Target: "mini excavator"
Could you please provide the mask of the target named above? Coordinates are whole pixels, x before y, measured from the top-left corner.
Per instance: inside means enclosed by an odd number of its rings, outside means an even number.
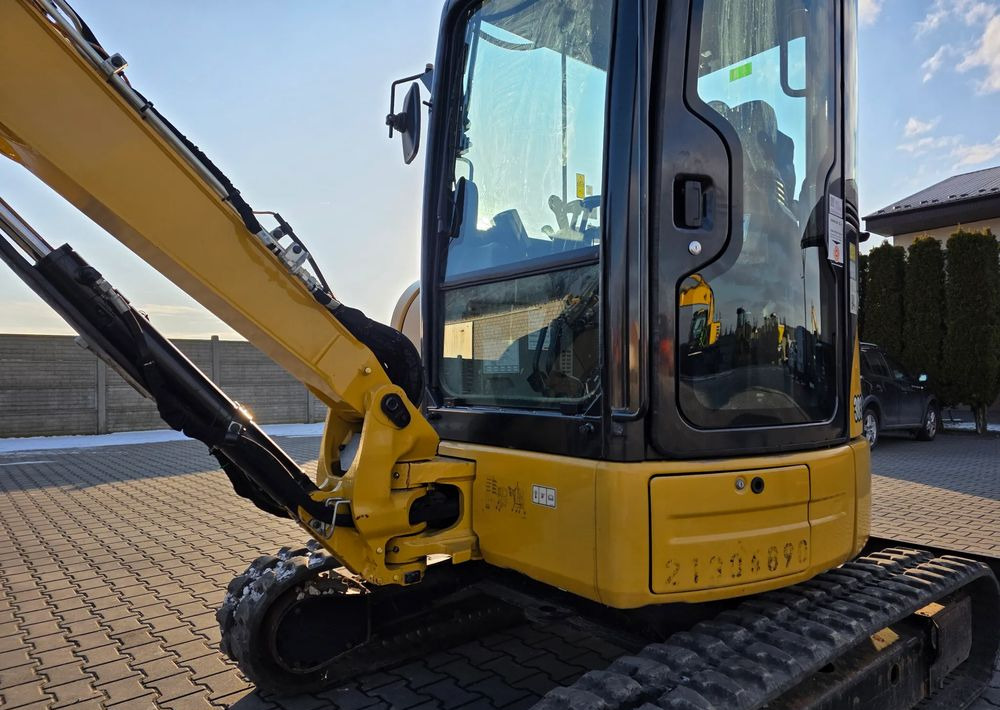
[[[6,203],[0,203],[0,258],[78,331],[85,345],[155,403],[167,424],[206,444],[237,491],[267,513],[292,519],[308,534],[308,545],[260,557],[232,582],[218,614],[224,652],[261,688],[282,692],[310,690],[545,614],[563,614],[635,651],[546,694],[537,708],[963,708],[987,685],[1000,640],[998,583],[986,564],[897,546],[862,556],[870,524],[870,460],[861,425],[857,315],[856,6],[846,0],[447,0],[434,65],[393,85],[387,124],[412,162],[427,122],[420,295],[410,289],[390,328],[339,302],[297,232],[278,214],[253,211],[222,171],[127,80],[125,58],[106,50],[66,0],[3,0],[0,14],[0,153],[19,163],[298,378],[329,408],[316,476],[309,476],[234,402],[156,331],[148,318],[68,245],[54,248]],[[728,322],[726,333],[694,344],[683,318],[683,289],[693,281],[711,284],[714,315]],[[397,113],[395,89],[410,85]],[[426,120],[420,86],[430,90]]]

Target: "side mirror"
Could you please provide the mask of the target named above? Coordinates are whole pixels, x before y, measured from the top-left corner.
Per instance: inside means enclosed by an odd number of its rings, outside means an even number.
[[[929,380],[927,374],[920,374],[918,378],[918,382],[921,383],[925,383]]]
[[[432,66],[428,64],[425,72],[398,80],[392,83],[390,94],[390,106],[389,113],[386,117],[386,124],[389,128],[389,138],[393,137],[394,131],[401,134],[404,162],[409,165],[418,154],[421,129],[421,95],[419,85],[414,80],[419,79],[428,85],[432,71]],[[404,99],[401,113],[395,113],[395,93],[397,86],[408,81],[414,81]]]

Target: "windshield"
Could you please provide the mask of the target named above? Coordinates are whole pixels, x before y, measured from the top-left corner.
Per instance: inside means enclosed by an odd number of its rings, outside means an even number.
[[[829,0],[704,0],[696,91],[711,119],[728,123],[738,142],[733,148],[742,165],[742,175],[734,176],[734,190],[742,194],[742,217],[733,227],[728,257],[683,280],[678,289],[680,405],[688,420],[701,427],[761,426],[824,421],[833,415],[836,406],[835,357],[839,265],[844,264],[840,245],[827,242],[828,225],[843,234],[843,204],[836,198],[827,199],[827,177],[832,166],[835,119],[832,49],[833,5]],[[706,339],[696,322],[698,312],[685,306],[684,295],[699,287],[711,294],[718,337]]]
[[[453,190],[464,195],[460,228],[449,242],[442,286],[445,316],[439,376],[446,403],[586,411],[601,393],[598,324],[600,307],[598,249],[601,239],[601,187],[604,175],[605,113],[613,4],[611,0],[487,0],[471,13],[465,33],[465,66],[461,78],[462,101],[457,134]]]
[[[610,33],[611,0],[537,1],[494,0],[484,3],[469,21],[467,36],[469,56],[463,81],[464,99],[454,177],[467,179],[461,229],[451,246],[447,266],[448,276],[596,246],[600,238],[600,192],[604,158],[604,113]]]

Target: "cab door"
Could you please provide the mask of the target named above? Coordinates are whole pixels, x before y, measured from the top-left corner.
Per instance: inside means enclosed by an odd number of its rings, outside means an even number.
[[[669,4],[659,31],[689,27],[688,42],[661,42],[659,94],[652,117],[654,181],[652,291],[652,409],[648,436],[657,453],[668,456],[722,455],[808,446],[847,438],[845,275],[843,129],[840,82],[841,19],[838,0],[696,0]],[[698,310],[686,306],[682,295],[703,284],[717,335],[692,342]]]
[[[602,358],[600,336],[604,184],[608,158],[606,123],[615,0],[579,0],[569,11],[562,0],[487,0],[450,3],[441,36],[455,36],[455,44],[441,48],[435,90],[428,172],[433,206],[425,210],[423,283],[430,284],[425,302],[425,360],[431,385],[429,415],[441,438],[597,458],[601,451]]]

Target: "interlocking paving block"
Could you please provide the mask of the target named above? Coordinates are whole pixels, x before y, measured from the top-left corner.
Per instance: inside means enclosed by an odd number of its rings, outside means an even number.
[[[5,686],[0,692],[0,697],[3,701],[2,707],[12,709],[38,702],[51,700],[52,696],[43,689],[43,679],[35,678],[27,682],[11,686]]]
[[[299,529],[287,521],[267,516],[236,495],[203,446],[192,441],[45,453],[45,463],[2,467],[0,477],[0,705],[17,710],[119,708],[270,710],[361,710],[466,707],[528,708],[557,684],[568,682],[588,669],[602,669],[626,650],[566,623],[526,625],[367,676],[320,694],[279,698],[255,692],[219,651],[214,611],[230,578],[260,553],[303,539]],[[931,444],[885,438],[873,454],[873,533],[879,536],[1000,555],[1000,440],[947,434]],[[318,438],[291,438],[279,442],[309,466],[320,446]],[[1000,709],[1000,669],[990,690],[972,709]],[[32,454],[0,454],[3,464],[39,459]]]
[[[456,679],[449,678],[422,688],[420,693],[437,701],[440,707],[447,709],[461,707],[482,699],[491,697],[460,686]]]
[[[961,550],[1000,558],[1000,436],[980,437],[968,434],[951,434],[937,437],[933,442],[917,442],[906,439],[885,437],[872,452],[873,480],[872,530],[874,536],[949,549]]]
[[[530,696],[530,692],[524,689],[515,688],[499,677],[493,676],[467,687],[470,692],[478,693],[483,698],[487,698],[498,707],[505,707],[514,702]]]

